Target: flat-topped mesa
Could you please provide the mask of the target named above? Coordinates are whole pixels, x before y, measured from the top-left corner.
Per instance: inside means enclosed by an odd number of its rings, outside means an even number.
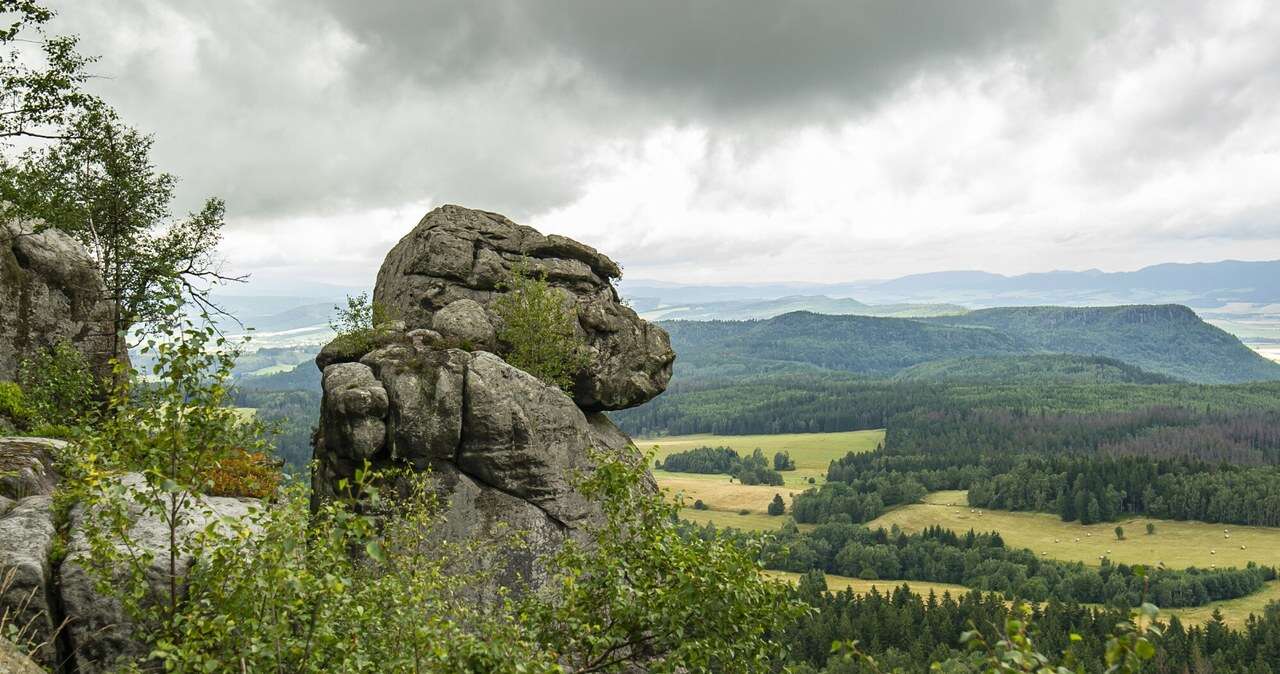
[[[383,323],[372,342],[361,342],[354,353],[350,340],[336,339],[316,359],[323,373],[321,416],[314,449],[313,497],[316,505],[337,493],[339,485],[367,464],[376,470],[401,469],[430,473],[434,491],[449,505],[445,515],[450,540],[491,540],[501,551],[492,568],[501,587],[539,586],[545,579],[541,560],[568,539],[582,540],[588,525],[602,516],[601,507],[577,491],[573,477],[593,470],[592,450],[632,459],[640,456],[628,438],[601,411],[639,405],[665,390],[674,358],[666,331],[645,322],[621,303],[609,280],[620,276],[618,265],[590,247],[562,237],[547,236],[495,214],[446,205],[431,212],[390,251],[378,275],[374,301],[394,319]],[[489,307],[510,285],[516,270],[546,279],[573,308],[575,330],[590,352],[585,366],[575,376],[573,396],[504,361],[500,319]],[[516,531],[523,544],[511,547],[502,541]]]
[[[575,377],[574,398],[577,405],[587,411],[616,410],[640,405],[662,392],[669,382],[674,355],[665,331],[640,319],[635,312],[621,303],[611,281],[622,274],[618,264],[588,245],[557,235],[547,236],[498,214],[449,205],[432,210],[388,254],[378,274],[373,300],[410,328],[429,328],[450,336],[460,336],[481,349],[503,355],[503,346],[492,336],[499,320],[488,307],[504,291],[517,267],[534,276],[544,276],[550,285],[571,295],[577,319],[575,328],[587,345],[590,361]],[[480,306],[467,302],[451,307],[458,300],[471,300]]]

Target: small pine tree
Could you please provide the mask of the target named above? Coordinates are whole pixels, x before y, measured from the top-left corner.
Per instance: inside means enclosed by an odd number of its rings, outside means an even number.
[[[768,506],[767,511],[770,516],[779,516],[785,514],[785,504],[780,494],[776,494]]]
[[[1114,529],[1115,537],[1116,535],[1117,540],[1124,540],[1125,536],[1124,530],[1122,526],[1116,526]]]
[[[1154,535],[1156,528],[1154,523],[1147,522],[1146,527],[1146,533],[1149,535]]]

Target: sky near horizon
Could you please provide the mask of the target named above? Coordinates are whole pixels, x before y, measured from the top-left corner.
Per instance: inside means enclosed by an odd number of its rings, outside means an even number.
[[[1007,273],[1092,268],[1123,271],[1155,263],[1280,258],[1280,15],[1264,1],[1182,2],[894,1],[649,0],[645,2],[344,0],[100,0],[90,3],[59,0],[56,29],[81,35],[83,52],[101,55],[92,86],[135,125],[156,135],[155,159],[181,178],[181,207],[218,194],[229,204],[224,256],[264,288],[284,279],[369,285],[385,253],[431,207],[447,202],[501,212],[519,222],[588,242],[624,264],[628,277],[682,282],[847,281],[957,268]]]

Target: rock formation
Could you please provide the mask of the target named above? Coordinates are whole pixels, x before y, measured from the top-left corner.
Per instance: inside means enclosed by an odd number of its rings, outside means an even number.
[[[316,361],[323,372],[323,403],[314,452],[318,465],[313,481],[315,499],[331,498],[340,479],[350,479],[366,460],[376,468],[408,466],[418,471],[430,470],[438,491],[448,500],[448,534],[496,539],[501,531],[521,531],[527,546],[507,552],[499,570],[500,582],[513,583],[517,577],[536,586],[543,578],[537,559],[580,531],[600,510],[574,490],[573,475],[591,470],[590,449],[633,456],[631,441],[601,412],[639,405],[666,389],[674,357],[666,332],[645,322],[620,302],[611,280],[620,277],[619,265],[590,247],[564,237],[546,236],[497,214],[446,205],[431,212],[390,251],[378,275],[373,301],[397,320],[384,326],[371,350],[356,354],[340,340],[326,347]],[[571,396],[502,360],[501,319],[491,309],[493,300],[504,293],[515,269],[546,278],[574,309],[575,329],[589,352],[588,364],[577,375]]]
[[[621,276],[620,266],[595,249],[559,235],[546,236],[497,214],[449,205],[432,210],[389,252],[377,276],[373,302],[386,308],[390,315],[404,321],[407,328],[430,328],[447,337],[469,340],[478,349],[501,352],[491,336],[499,320],[486,308],[512,278],[513,268],[522,267],[531,275],[541,275],[573,301],[579,335],[587,342],[591,359],[575,379],[574,400],[586,412],[623,409],[640,404],[663,392],[670,378],[674,355],[665,331],[644,321],[620,302],[611,281]]]
[[[141,642],[133,637],[133,628],[116,600],[97,592],[94,576],[85,565],[90,552],[85,533],[85,516],[82,506],[72,507],[65,534],[66,559],[54,559],[53,550],[58,535],[53,514],[53,493],[60,479],[53,470],[52,455],[66,446],[62,441],[37,438],[0,438],[0,509],[0,578],[8,577],[7,587],[0,597],[0,612],[9,611],[11,624],[29,625],[23,640],[42,645],[31,655],[35,661],[53,669],[57,663],[73,663],[75,672],[86,674],[114,671],[113,664],[119,657],[134,658],[142,655]],[[136,549],[154,551],[155,561],[147,577],[161,596],[167,589],[168,530],[158,517],[131,506],[132,524],[130,538]],[[244,517],[257,502],[253,499],[202,497],[188,507],[188,521],[179,533],[184,538],[220,517]],[[178,559],[179,574],[184,573],[193,560],[185,555]],[[135,484],[143,479],[139,474],[125,475],[124,481]]]
[[[34,223],[6,216],[0,203],[0,380],[14,380],[21,360],[61,342],[69,343],[82,353],[99,376],[108,376],[115,346],[111,303],[106,299],[101,280],[89,255],[79,243],[60,231],[49,229],[37,231]]]

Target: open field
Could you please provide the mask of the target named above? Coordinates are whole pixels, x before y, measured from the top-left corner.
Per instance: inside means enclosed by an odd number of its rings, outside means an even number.
[[[655,447],[655,458],[660,460],[671,454],[701,446],[727,446],[746,456],[759,447],[771,461],[775,452],[788,450],[796,463],[796,470],[782,472],[786,482],[784,486],[743,485],[722,474],[677,473],[660,470],[652,471],[658,484],[673,495],[683,495],[686,506],[691,506],[695,500],[702,500],[709,510],[699,511],[686,507],[681,516],[699,523],[714,522],[718,525],[757,530],[774,529],[781,525],[781,518],[767,518],[766,508],[775,495],[781,495],[789,508],[792,496],[812,486],[808,481],[812,477],[817,485],[824,482],[829,462],[850,452],[872,451],[884,438],[884,430],[833,433],[721,436],[706,434],[635,439],[635,444],[643,450]],[[739,515],[740,510],[749,510],[751,515]]]
[[[1176,615],[1183,623],[1204,623],[1210,619],[1215,609],[1220,611],[1226,624],[1235,628],[1242,628],[1250,614],[1260,614],[1271,601],[1280,601],[1280,581],[1271,581],[1259,592],[1240,598],[1215,602],[1201,607],[1161,610],[1161,617],[1165,618]]]
[[[680,514],[681,519],[701,525],[710,523],[723,528],[735,528],[747,531],[773,531],[778,529],[790,518],[786,516],[772,516],[756,512],[743,515],[733,511],[707,510],[697,510],[687,507],[681,509]],[[812,529],[813,525],[798,525],[801,530]]]
[[[673,496],[683,495],[686,506],[692,506],[695,500],[702,500],[709,509],[734,513],[744,509],[764,515],[768,505],[775,495],[780,494],[789,509],[792,496],[805,490],[799,487],[756,485],[748,486],[736,482],[730,483],[729,476],[716,474],[710,475],[653,471],[658,484]]]
[[[1138,518],[1085,526],[1075,522],[1063,522],[1053,514],[983,510],[970,511],[964,490],[931,493],[924,502],[894,509],[867,525],[888,528],[894,524],[911,533],[935,524],[961,532],[973,529],[980,531],[999,531],[1008,546],[1031,549],[1053,558],[1097,564],[1101,555],[1122,563],[1156,565],[1162,562],[1169,568],[1245,566],[1250,561],[1274,565],[1280,558],[1280,529]],[[1126,538],[1118,541],[1113,532],[1116,525],[1124,527]],[[1147,535],[1144,528],[1148,522],[1155,523],[1155,534]]]
[[[808,477],[813,477],[818,484],[823,483],[830,462],[850,452],[860,453],[874,450],[884,437],[884,430],[846,432],[727,436],[704,434],[635,439],[635,444],[644,451],[656,446],[656,459],[662,459],[670,454],[703,446],[725,446],[734,449],[741,455],[749,455],[757,448],[761,448],[771,462],[775,452],[789,451],[796,464],[796,470],[783,472],[788,486],[808,487]],[[656,470],[655,477],[665,473]]]
[[[1214,602],[1201,607],[1161,610],[1159,619],[1164,620],[1176,615],[1184,624],[1201,624],[1210,620],[1215,609],[1220,611],[1226,624],[1234,628],[1241,628],[1251,614],[1261,613],[1271,601],[1280,600],[1280,581],[1272,581],[1262,590],[1252,595],[1236,599]],[[959,585],[920,581],[886,580],[871,581],[826,574],[827,588],[834,593],[848,588],[859,594],[869,593],[873,587],[884,595],[905,584],[915,593],[926,596],[932,590],[938,597],[949,592],[953,598],[968,593],[970,588]],[[797,582],[801,574],[781,571],[763,571],[768,577],[793,583]]]
[[[916,594],[926,595],[932,590],[939,596],[949,592],[954,598],[970,592],[969,588],[959,585],[921,581],[889,580],[879,580],[871,581],[829,574],[825,574],[828,590],[835,592],[850,589],[857,594],[866,594],[874,588],[884,595],[905,584]],[[801,575],[797,573],[770,570],[764,572],[768,577],[793,583],[797,582]]]

